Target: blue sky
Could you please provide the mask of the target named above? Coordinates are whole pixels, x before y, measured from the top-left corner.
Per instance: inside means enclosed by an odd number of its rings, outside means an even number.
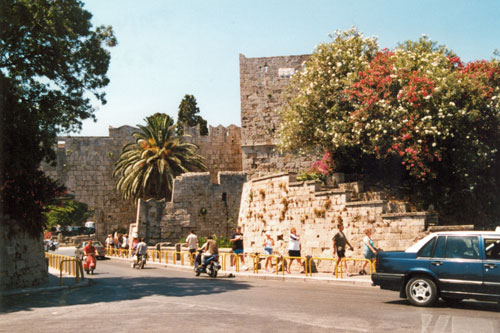
[[[454,50],[463,60],[492,59],[494,49],[500,49],[500,0],[453,1],[443,0],[398,1],[394,0],[341,1],[257,0],[248,1],[228,0],[177,0],[84,0],[85,8],[93,13],[93,25],[112,25],[119,45],[111,50],[112,58],[108,74],[111,81],[106,89],[108,104],[98,107],[97,122],[85,121],[81,132],[73,135],[108,136],[108,126],[136,125],[144,123],[143,119],[156,112],[166,113],[176,119],[179,104],[185,94],[193,94],[196,98],[202,115],[212,126],[233,124],[240,125],[239,53],[249,57],[262,57],[312,53],[316,45],[330,41],[329,34],[338,29],[345,30],[355,26],[367,36],[378,36],[380,48],[393,48],[399,42],[418,39],[423,33]]]

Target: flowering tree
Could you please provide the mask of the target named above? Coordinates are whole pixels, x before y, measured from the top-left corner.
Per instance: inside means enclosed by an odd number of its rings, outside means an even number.
[[[497,206],[500,192],[500,178],[498,149],[500,145],[500,66],[497,60],[464,63],[454,53],[443,46],[438,46],[425,36],[416,42],[408,41],[391,51],[386,49],[372,53],[358,67],[358,71],[354,73],[353,68],[341,79],[337,79],[338,72],[330,73],[330,81],[343,82],[328,92],[336,104],[312,103],[319,94],[326,96],[324,82],[316,79],[318,75],[308,74],[309,66],[292,81],[292,88],[299,92],[284,109],[283,148],[293,147],[293,141],[305,146],[320,145],[333,152],[336,159],[345,157],[356,148],[360,154],[356,158],[360,160],[368,156],[378,160],[398,160],[412,188],[420,190],[420,199],[428,203],[432,203],[442,211],[453,211],[456,207],[493,212]],[[320,59],[323,65],[313,65],[316,72],[329,65],[328,58],[317,55],[325,46],[317,49],[311,60],[313,64]],[[330,49],[345,46],[343,38],[334,41]],[[300,121],[314,117],[315,121]],[[309,90],[300,90],[309,85]],[[301,110],[304,115],[292,110]],[[350,43],[355,38],[348,37]]]
[[[315,149],[319,146],[331,151],[335,148],[332,144],[336,137],[337,133],[348,133],[352,126],[347,120],[353,109],[351,104],[345,98],[345,91],[357,77],[357,73],[367,68],[376,54],[378,47],[376,39],[365,37],[354,28],[345,32],[336,31],[333,42],[319,45],[301,71],[292,78],[290,87],[288,91],[288,101],[281,112],[282,122],[280,130],[280,149],[304,153]],[[344,141],[347,146],[352,140],[345,136]]]
[[[444,47],[437,47],[424,36],[417,42],[407,42],[394,51],[383,50],[377,54],[368,68],[358,74],[358,79],[346,91],[346,99],[352,103],[354,111],[350,113],[348,121],[352,124],[353,132],[348,134],[360,147],[364,153],[375,153],[378,158],[384,158],[390,155],[400,155],[403,164],[410,175],[424,181],[428,178],[437,178],[440,168],[436,165],[444,161],[454,165],[450,171],[456,175],[467,175],[473,169],[479,171],[490,167],[495,160],[500,137],[498,131],[498,112],[499,106],[497,98],[500,79],[500,68],[497,62],[478,61],[464,65],[460,60]],[[334,140],[334,146],[342,146],[342,136],[337,136],[338,140]]]

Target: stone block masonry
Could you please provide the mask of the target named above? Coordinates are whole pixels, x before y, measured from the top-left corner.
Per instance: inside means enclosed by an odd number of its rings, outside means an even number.
[[[140,201],[138,213],[138,233],[152,243],[168,241],[177,242],[182,238],[187,236],[192,228],[200,236],[206,237],[212,235],[228,237],[234,230],[237,224],[240,205],[242,188],[247,178],[245,173],[239,172],[219,172],[217,182],[212,184],[209,172],[204,173],[187,173],[175,178],[173,193],[171,202],[150,200],[146,201]]]
[[[8,216],[0,216],[0,242],[1,246],[0,257],[0,290],[16,288],[29,287],[41,284],[47,281],[48,276],[48,272],[42,244],[42,236],[34,239],[25,233],[21,232],[15,227],[16,223],[11,221],[7,223]],[[16,230],[10,230],[11,226]],[[14,231],[14,236],[10,235]]]
[[[114,165],[119,158],[123,145],[133,141],[132,133],[136,128],[128,126],[117,128],[109,128],[110,137],[58,137],[56,168],[45,164],[42,168],[46,174],[64,184],[67,188],[68,193],[73,194],[76,200],[87,204],[90,208],[95,210],[96,231],[98,239],[104,240],[106,234],[119,229],[128,229],[128,224],[135,222],[136,208],[132,201],[124,201],[115,189],[116,180],[112,176]]]
[[[291,227],[295,227],[301,238],[303,256],[324,257],[332,257],[332,239],[337,230],[337,225],[341,220],[345,227],[344,232],[354,248],[353,252],[348,251],[347,256],[351,257],[362,258],[364,230],[372,227],[375,231],[372,237],[377,247],[387,250],[400,250],[406,248],[427,234],[426,226],[430,216],[424,212],[392,212],[389,203],[385,200],[359,200],[370,196],[355,192],[363,189],[362,183],[340,184],[339,188],[323,190],[319,183],[313,181],[296,182],[294,173],[283,173],[254,179],[244,183],[238,224],[243,227],[245,252],[254,253],[263,253],[262,243],[265,237],[265,232],[269,230],[276,243],[275,252],[286,256],[288,252],[288,241]],[[332,263],[323,262],[317,268],[321,270],[332,271]],[[371,197],[385,197],[378,194]]]
[[[240,87],[241,109],[241,126],[242,166],[243,170],[253,177],[278,171],[298,171],[308,169],[318,156],[297,156],[283,155],[276,151],[276,146],[279,142],[278,131],[281,121],[278,111],[285,103],[284,92],[290,81],[291,76],[302,67],[303,63],[308,59],[309,55],[255,58],[247,58],[240,54]]]
[[[196,144],[199,148],[199,153],[205,158],[205,162],[211,175],[211,179],[212,183],[217,183],[217,176],[219,171],[242,171],[241,144],[241,131],[240,127],[233,125],[226,127],[220,125],[216,127],[209,126],[209,134],[206,136],[199,135],[199,126],[184,129],[184,140]]]
[[[127,125],[119,128],[109,128],[109,137],[59,137],[58,141],[56,166],[43,165],[42,168],[48,176],[58,180],[67,187],[69,193],[75,195],[75,199],[88,205],[95,210],[96,228],[98,239],[104,240],[105,235],[120,229],[128,230],[130,224],[136,222],[137,212],[135,204],[131,201],[125,201],[115,189],[116,180],[112,176],[114,166],[120,155],[123,146],[133,141],[132,133],[138,129]],[[222,126],[214,127],[210,126],[208,136],[200,136],[198,128],[185,128],[184,140],[196,144],[199,148],[199,154],[203,156],[211,174],[210,178],[213,183],[217,183],[217,172],[222,171],[241,171],[241,135],[239,127],[232,125],[226,128]]]

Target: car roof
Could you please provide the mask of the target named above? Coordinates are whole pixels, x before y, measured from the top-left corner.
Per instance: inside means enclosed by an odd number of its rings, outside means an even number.
[[[500,237],[500,232],[492,231],[441,231],[439,232],[435,232],[428,235],[422,239],[405,250],[405,252],[410,253],[415,253],[419,251],[422,246],[426,244],[431,238],[438,236],[467,236],[476,235],[493,236]]]
[[[437,232],[430,234],[433,235],[500,235],[500,232],[492,231],[440,231],[442,232]]]

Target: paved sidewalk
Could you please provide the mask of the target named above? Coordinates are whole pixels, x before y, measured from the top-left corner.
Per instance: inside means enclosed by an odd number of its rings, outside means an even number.
[[[12,295],[31,294],[54,291],[68,289],[86,287],[91,284],[91,279],[84,278],[83,280],[80,278],[78,283],[75,282],[75,277],[67,275],[63,273],[62,280],[62,286],[60,279],[59,271],[53,268],[49,267],[49,271],[48,278],[47,282],[41,285],[34,287],[13,289],[0,291],[0,297]]]
[[[349,277],[344,273],[343,278],[337,278],[331,273],[313,273],[312,276],[305,276],[305,274],[294,273],[290,274],[280,272],[268,273],[263,270],[259,270],[258,273],[253,273],[251,268],[245,271],[235,272],[234,267],[229,270],[220,270],[218,276],[223,277],[241,277],[259,279],[293,281],[316,282],[321,282],[341,284],[347,284],[361,286],[372,286],[371,275],[360,275],[356,274]],[[157,261],[148,260],[146,265],[152,265],[172,269],[186,271],[193,271],[193,267],[186,265],[175,265],[171,262],[167,263],[164,262],[160,263]],[[128,258],[113,257],[107,257],[113,260],[128,261],[132,260]]]

